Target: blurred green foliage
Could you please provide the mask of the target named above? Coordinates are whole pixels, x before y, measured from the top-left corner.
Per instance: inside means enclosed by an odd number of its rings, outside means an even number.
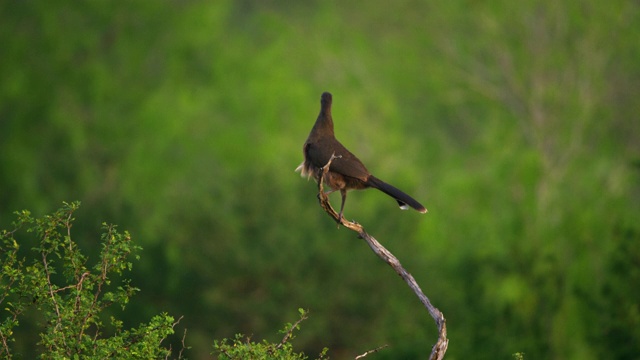
[[[267,339],[299,306],[315,313],[296,340],[308,354],[317,354],[327,345],[333,358],[350,357],[388,343],[376,358],[411,358],[429,352],[437,334],[432,320],[398,278],[346,229],[337,229],[316,203],[315,186],[292,171],[302,159],[301,147],[317,115],[321,91],[332,91],[337,137],[379,177],[405,190],[428,207],[428,215],[398,211],[391,199],[372,191],[351,194],[344,215],[360,222],[398,257],[449,321],[449,359],[491,359],[521,352],[532,358],[571,359],[632,358],[640,352],[640,295],[638,291],[640,191],[639,183],[640,7],[636,2],[477,1],[368,1],[365,6],[351,2],[191,1],[65,2],[11,1],[0,3],[0,224],[6,227],[14,210],[28,208],[45,215],[65,200],[83,200],[78,239],[91,239],[95,225],[105,220],[129,229],[146,250],[133,281],[142,291],[128,308],[127,326],[137,324],[162,311],[185,318],[175,329],[189,328],[190,359],[208,358],[212,342],[241,332]],[[84,246],[99,254],[99,242],[87,240]],[[19,325],[28,335],[29,321]]]

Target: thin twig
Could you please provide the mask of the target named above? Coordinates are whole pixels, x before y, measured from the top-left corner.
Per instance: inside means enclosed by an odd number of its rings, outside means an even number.
[[[55,310],[57,318],[56,319],[56,324],[54,328],[57,331],[59,328],[60,330],[62,318],[60,313],[60,309],[55,295],[51,278],[51,273],[49,269],[46,252],[43,249],[41,253],[42,257],[42,261],[45,272],[47,285],[48,289],[49,295],[54,305]],[[66,346],[67,345],[65,333],[61,332],[63,344]],[[45,240],[49,235],[45,233]]]
[[[443,315],[437,308],[433,306],[428,298],[423,292],[411,274],[404,269],[397,258],[374,238],[366,232],[360,224],[346,220],[343,216],[341,219],[330,204],[327,194],[324,193],[323,186],[323,181],[333,160],[339,158],[332,155],[330,159],[320,172],[318,182],[318,197],[321,207],[338,223],[358,233],[359,237],[365,240],[374,253],[393,268],[403,279],[413,291],[426,308],[438,327],[439,337],[437,342],[432,348],[429,360],[439,360],[443,358],[446,352],[448,345],[446,326],[446,320]]]
[[[183,353],[185,349],[187,349],[186,345],[185,344],[185,340],[187,332],[187,328],[185,328],[183,334],[183,336],[181,340],[181,344],[182,346],[178,354],[177,360],[178,359],[183,359]],[[181,316],[179,319],[172,324],[172,329],[176,327],[183,318],[185,316]],[[169,351],[165,357],[165,360],[169,359],[170,356],[172,351],[171,345],[169,345]]]
[[[183,357],[183,351],[187,348],[185,342],[187,332],[187,328],[185,328],[184,331],[183,336],[181,340],[182,347],[178,355],[178,359],[182,359]],[[182,317],[181,318],[182,320]]]
[[[293,333],[293,331],[297,328],[300,323],[308,318],[306,310],[301,316],[290,328],[285,335],[282,340],[276,347],[276,349],[278,349],[282,348],[291,337]]]
[[[361,359],[365,357],[370,354],[377,352],[389,346],[388,343],[377,348],[367,351],[364,353],[355,357],[355,360]]]

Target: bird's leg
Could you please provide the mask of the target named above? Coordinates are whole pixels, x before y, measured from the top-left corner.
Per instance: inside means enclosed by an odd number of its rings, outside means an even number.
[[[330,166],[333,160],[336,159],[342,158],[342,155],[338,155],[336,156],[334,152],[327,163],[328,164],[326,164],[317,170],[318,171],[317,178],[318,181],[323,181],[323,180],[329,185],[330,181],[326,178],[326,176],[330,169]],[[336,191],[338,189],[331,189],[323,194],[328,195]]]
[[[319,170],[321,174],[320,181],[324,178],[329,170],[331,163],[334,159],[337,159],[342,158],[342,155],[335,155],[335,152],[331,157],[327,164],[321,168]],[[325,195],[329,195],[338,190],[334,188],[326,192],[324,192]],[[325,183],[329,184],[329,180],[325,179]]]
[[[336,156],[334,152],[327,163],[327,164],[317,170],[318,184],[319,189],[318,198],[322,204],[324,203],[321,197],[325,197],[339,189],[339,187],[334,187],[330,185],[331,181],[326,181],[325,178],[330,169],[331,162],[335,159],[343,158],[341,154]],[[342,197],[342,201],[341,208],[338,218],[338,223],[341,223],[343,210],[346,197],[346,189],[340,189]],[[325,182],[333,188],[325,193],[322,186],[323,182]],[[328,204],[328,198],[326,198],[327,202]],[[330,204],[327,205],[331,208]]]
[[[332,189],[323,193],[326,195],[329,195],[333,193],[339,189]]]
[[[347,194],[347,190],[345,189],[340,189],[342,199],[341,206],[339,214],[339,218],[338,220],[340,223],[343,217],[343,212]]]

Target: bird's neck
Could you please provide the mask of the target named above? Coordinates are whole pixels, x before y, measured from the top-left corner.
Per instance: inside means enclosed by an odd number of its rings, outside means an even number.
[[[315,123],[311,133],[317,136],[334,136],[334,127],[330,108],[328,109],[321,109],[320,113]]]

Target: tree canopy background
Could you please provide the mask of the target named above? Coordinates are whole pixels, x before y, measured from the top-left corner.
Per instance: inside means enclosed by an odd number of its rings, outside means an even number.
[[[310,310],[310,317],[296,343],[314,355],[327,345],[333,358],[351,357],[386,343],[391,345],[376,358],[411,358],[428,352],[437,334],[432,320],[402,282],[349,231],[337,228],[317,205],[315,184],[303,180],[293,171],[302,159],[301,147],[317,115],[322,91],[333,92],[336,136],[378,176],[411,194],[429,209],[428,215],[398,211],[393,200],[373,191],[351,194],[344,216],[357,220],[398,256],[447,319],[450,342],[447,358],[495,359],[520,351],[534,358],[562,359],[633,358],[640,352],[640,132],[640,7],[636,2],[477,1],[370,1],[363,3],[331,1],[216,1],[47,2],[43,1],[8,1],[0,4],[0,223],[6,227],[14,210],[27,208],[44,215],[71,199],[83,201],[75,231],[87,233],[85,247],[92,248],[93,230],[106,220],[128,230],[144,249],[133,283],[142,290],[126,310],[133,325],[161,311],[184,317],[179,326],[188,328],[189,358],[208,358],[214,340],[241,332],[267,338],[302,307]],[[28,338],[32,318],[19,326]]]

